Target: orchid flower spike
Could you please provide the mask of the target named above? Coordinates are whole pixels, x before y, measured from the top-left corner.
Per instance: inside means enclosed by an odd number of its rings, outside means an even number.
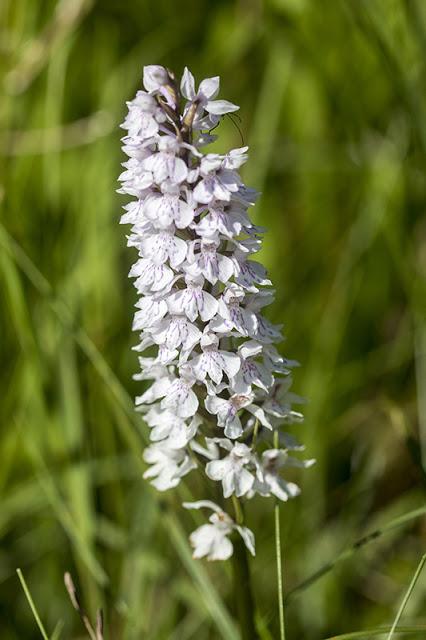
[[[243,183],[238,171],[248,158],[246,146],[224,154],[206,153],[202,149],[216,137],[209,133],[225,114],[235,112],[239,107],[218,97],[219,77],[206,78],[197,87],[193,75],[186,67],[179,83],[172,72],[158,64],[144,67],[143,87],[128,104],[128,113],[124,121],[123,152],[129,157],[120,176],[120,192],[131,197],[120,222],[132,225],[127,244],[138,252],[130,273],[138,293],[133,328],[137,333],[140,370],[134,379],[152,382],[135,401],[149,428],[151,443],[144,451],[145,462],[149,465],[144,475],[160,491],[172,490],[188,473],[203,472],[212,483],[221,483],[224,501],[220,506],[206,499],[183,505],[189,509],[210,508],[209,523],[198,528],[190,537],[196,559],[225,560],[234,553],[230,536],[237,532],[252,555],[255,551],[253,533],[227,513],[227,499],[247,501],[256,495],[286,500],[299,494],[298,486],[281,475],[290,467],[308,467],[313,463],[289,456],[289,452],[297,453],[304,449],[282,426],[301,422],[304,416],[292,406],[304,401],[290,391],[291,371],[299,363],[281,356],[274,345],[282,340],[281,327],[272,324],[263,314],[263,309],[274,299],[266,269],[254,257],[261,247],[263,230],[252,222],[248,213],[259,195]]]

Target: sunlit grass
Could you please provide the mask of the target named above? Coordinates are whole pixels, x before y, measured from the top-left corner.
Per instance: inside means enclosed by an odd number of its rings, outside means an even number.
[[[285,323],[285,353],[303,363],[295,377],[295,389],[309,398],[302,438],[317,463],[305,477],[302,497],[280,509],[287,594],[324,566],[332,568],[286,603],[286,638],[316,639],[365,630],[365,638],[387,633],[424,549],[426,418],[425,410],[426,132],[426,9],[420,0],[342,0],[324,4],[299,0],[201,1],[188,3],[69,0],[40,2],[5,0],[1,3],[0,206],[1,405],[0,466],[0,627],[2,640],[41,637],[14,570],[21,567],[44,628],[53,630],[63,620],[62,638],[76,637],[82,630],[63,585],[63,572],[71,570],[90,618],[102,607],[111,639],[234,639],[232,584],[227,566],[192,562],[186,536],[193,514],[176,514],[180,496],[173,492],[160,499],[142,479],[142,448],[147,435],[131,403],[137,388],[130,375],[137,369],[130,332],[134,293],[126,277],[130,259],[118,221],[122,203],[115,191],[121,160],[118,123],[123,119],[124,105],[140,82],[142,64],[159,62],[181,72],[186,63],[199,75],[221,74],[223,96],[242,106],[238,128],[228,119],[221,126],[221,146],[241,146],[239,128],[252,153],[243,178],[263,192],[254,219],[269,228],[262,257],[278,290],[271,319]],[[279,638],[273,509],[255,500],[247,511],[249,524],[259,531],[253,572],[260,638]],[[419,578],[399,626],[409,630],[424,623],[426,582]],[[365,545],[352,546],[355,541],[412,511],[418,513]],[[200,488],[189,480],[184,492],[199,497]]]

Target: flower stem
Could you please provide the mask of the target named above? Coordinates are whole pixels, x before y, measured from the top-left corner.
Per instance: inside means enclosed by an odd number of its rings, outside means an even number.
[[[235,515],[235,521],[238,525],[242,525],[244,519],[242,507],[238,499],[234,494],[232,497],[232,501],[234,509]]]
[[[240,626],[241,636],[241,640],[257,640],[258,637],[256,632],[254,620],[254,604],[251,586],[251,581],[247,549],[243,541],[240,536],[235,536],[233,541],[234,547],[234,552],[232,557],[234,584],[234,588],[236,611]]]
[[[280,625],[280,640],[285,640],[286,636],[285,629],[284,600],[283,581],[282,558],[281,540],[280,521],[280,509],[278,500],[277,500],[274,508],[275,528],[276,558],[277,569],[278,591],[279,627]],[[275,431],[274,436],[274,444],[275,448],[279,448],[279,436],[278,431]]]
[[[276,553],[278,588],[278,602],[279,614],[280,636],[280,640],[285,640],[286,636],[285,631],[284,602],[283,585],[282,559],[280,527],[280,521],[279,504],[277,503],[274,508],[275,514],[275,531]]]

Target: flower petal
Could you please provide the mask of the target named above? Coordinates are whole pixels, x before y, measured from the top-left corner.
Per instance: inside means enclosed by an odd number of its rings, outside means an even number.
[[[206,111],[212,114],[217,115],[222,115],[233,112],[237,111],[240,107],[226,100],[215,100],[213,101],[208,101],[205,107]]]
[[[221,460],[214,460],[209,462],[206,466],[206,473],[209,478],[213,480],[218,481],[223,480],[226,475],[232,470],[232,463],[229,459],[228,455],[227,457]]]
[[[218,505],[213,502],[209,500],[199,500],[201,501],[188,502],[184,502],[182,506],[187,509],[193,509],[197,510],[203,508],[208,508],[212,510],[217,513],[221,513],[222,509]]]
[[[158,91],[160,87],[168,83],[169,77],[167,71],[163,66],[157,65],[148,65],[144,66],[143,73],[143,84],[145,88],[148,92]]]
[[[200,83],[199,88],[198,94],[205,98],[210,99],[214,98],[219,92],[220,80],[219,76],[209,78],[205,79]]]
[[[195,99],[195,84],[194,77],[187,67],[185,67],[182,77],[180,86],[182,94],[186,99],[191,100]]]
[[[202,299],[198,305],[199,312],[201,317],[204,322],[207,322],[212,319],[217,312],[218,308],[218,302],[215,297],[205,291],[201,291]]]
[[[255,540],[254,535],[252,531],[246,527],[241,527],[243,526],[236,525],[236,529],[240,534],[247,548],[254,557],[255,555]]]

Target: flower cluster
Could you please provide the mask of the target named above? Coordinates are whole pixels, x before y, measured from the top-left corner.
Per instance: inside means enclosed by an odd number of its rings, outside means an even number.
[[[238,171],[247,158],[247,146],[223,154],[201,152],[216,137],[210,133],[222,116],[239,108],[226,100],[217,100],[219,77],[204,79],[196,90],[193,76],[186,68],[179,87],[171,71],[153,64],[144,68],[143,88],[128,105],[128,114],[122,126],[128,133],[123,139],[123,149],[129,158],[124,164],[120,192],[135,197],[127,206],[120,222],[132,225],[127,245],[137,249],[138,257],[130,272],[139,296],[133,327],[139,334],[140,372],[135,378],[153,382],[135,402],[150,430],[151,445],[145,449],[144,459],[150,465],[145,475],[160,492],[175,487],[186,474],[201,465],[209,479],[222,483],[224,499],[272,495],[283,501],[298,494],[298,486],[282,477],[282,469],[292,466],[307,467],[313,462],[296,459],[289,453],[303,449],[292,436],[280,430],[281,425],[302,421],[302,415],[291,407],[302,400],[290,391],[291,369],[298,363],[281,357],[273,344],[282,341],[281,330],[266,319],[261,310],[274,299],[265,268],[252,257],[260,248],[262,229],[251,222],[248,213],[258,194],[244,185]],[[224,509],[207,500],[183,505],[188,508],[208,507],[214,511],[209,523],[196,530],[191,537],[195,557],[226,560],[232,553],[231,532],[239,533],[250,552],[254,554],[254,534],[227,515]]]

